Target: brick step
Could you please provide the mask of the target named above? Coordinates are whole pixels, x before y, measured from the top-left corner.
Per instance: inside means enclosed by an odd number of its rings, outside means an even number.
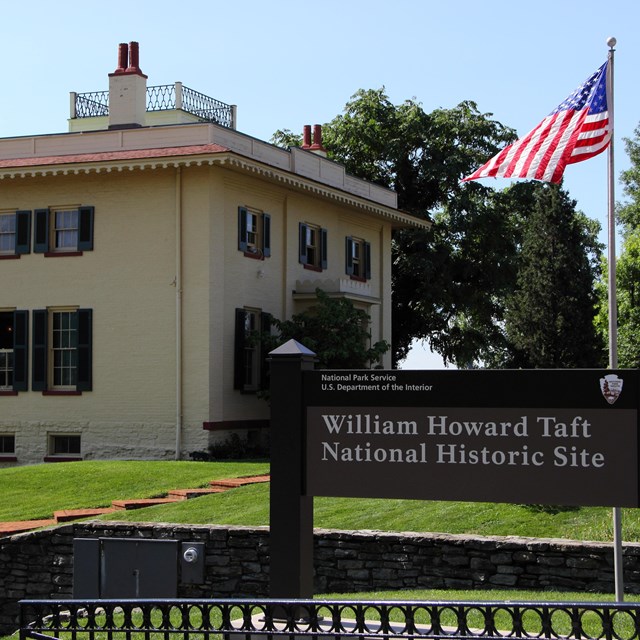
[[[49,519],[44,519],[42,520],[32,520],[13,522],[0,522],[0,537],[13,535],[26,532],[43,527],[55,525],[57,520]]]
[[[223,487],[210,487],[208,488],[180,489],[172,490],[168,492],[168,496],[178,498],[182,500],[194,498],[209,494],[220,493],[226,491],[227,489]]]
[[[57,523],[73,521],[74,520],[96,516],[116,511],[116,508],[94,508],[92,509],[80,509],[60,510],[54,512],[54,518]]]
[[[210,486],[214,487],[233,488],[259,483],[270,482],[270,475],[260,475],[258,476],[254,476],[234,478],[210,481]]]
[[[173,498],[166,497],[166,498],[139,499],[123,500],[115,500],[111,502],[115,510],[130,510],[163,504],[173,503],[182,501],[184,498],[173,497]]]

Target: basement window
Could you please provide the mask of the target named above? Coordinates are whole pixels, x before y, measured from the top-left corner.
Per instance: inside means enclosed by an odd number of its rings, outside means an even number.
[[[15,434],[0,434],[0,457],[8,455],[15,455]]]
[[[79,458],[81,453],[81,436],[78,434],[49,434],[48,447],[49,456],[71,458]]]

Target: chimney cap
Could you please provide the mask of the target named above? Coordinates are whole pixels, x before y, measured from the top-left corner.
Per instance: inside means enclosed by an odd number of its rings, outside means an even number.
[[[322,126],[319,124],[315,124],[313,127],[313,144],[309,148],[310,151],[316,152],[322,155],[326,155],[326,150],[322,144]]]
[[[147,75],[143,74],[139,66],[139,44],[136,40],[129,43],[120,43],[118,46],[118,66],[112,75],[133,74],[137,74],[147,79]]]

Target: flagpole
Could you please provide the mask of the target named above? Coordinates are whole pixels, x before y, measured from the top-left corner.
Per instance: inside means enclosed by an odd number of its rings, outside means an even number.
[[[616,245],[615,222],[614,131],[614,54],[617,41],[613,36],[606,41],[609,47],[608,58],[607,91],[608,111],[611,135],[608,151],[608,309],[609,359],[609,368],[613,370],[618,368],[617,340]],[[622,537],[622,520],[620,507],[613,508],[614,560],[614,572],[616,601],[620,602],[624,601],[624,577]]]

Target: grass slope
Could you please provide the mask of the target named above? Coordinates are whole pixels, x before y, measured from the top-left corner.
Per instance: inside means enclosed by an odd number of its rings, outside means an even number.
[[[593,507],[549,513],[521,505],[401,500],[374,500],[335,498],[315,498],[314,503],[314,523],[316,527],[338,529],[431,532],[504,536],[515,535],[543,538],[560,538],[581,540],[612,541],[612,518],[610,509]],[[206,496],[183,503],[158,506],[119,514],[118,519],[142,522],[168,522],[198,524],[216,523],[221,524],[256,526],[269,525],[269,485],[251,485],[225,493]],[[624,509],[623,515],[625,541],[640,541],[640,516],[637,509]]]
[[[166,494],[170,489],[207,486],[209,480],[268,473],[268,462],[190,462],[82,461],[0,469],[2,496],[0,503],[0,521],[49,518],[58,509],[108,507],[114,499],[155,497]],[[517,535],[533,537],[604,541],[612,540],[612,509],[589,507],[552,513],[521,505],[401,500],[373,500],[334,498],[316,498],[314,502],[314,523],[316,527],[338,529],[431,532],[506,536]],[[258,484],[177,503],[104,516],[104,520],[114,519],[143,522],[169,522],[185,524],[217,524],[267,526],[269,521],[269,484]],[[624,509],[623,513],[624,541],[640,541],[640,509]]]
[[[0,521],[6,521],[50,518],[54,511],[64,509],[109,507],[112,500],[158,497],[164,495],[171,489],[205,487],[210,480],[249,475],[268,473],[269,467],[268,462],[225,462],[213,463],[181,461],[84,461],[79,462],[48,464],[0,469],[0,485],[2,489],[2,499],[0,503]]]

